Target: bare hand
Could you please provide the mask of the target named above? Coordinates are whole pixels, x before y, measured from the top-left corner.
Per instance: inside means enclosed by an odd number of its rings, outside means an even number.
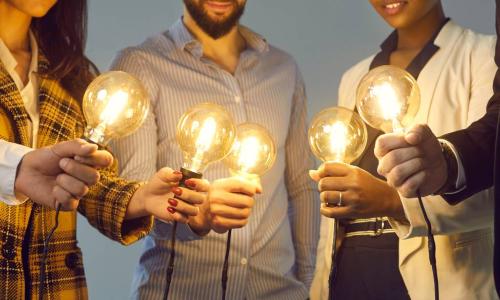
[[[405,197],[416,197],[418,190],[422,196],[427,196],[437,191],[444,185],[447,180],[447,165],[438,140],[427,125],[415,125],[404,136],[396,134],[386,134],[379,137],[376,142],[375,149],[375,154],[379,161],[378,171],[382,176],[386,177],[389,185],[395,188]]]
[[[79,199],[87,194],[89,186],[95,184],[99,179],[99,173],[97,169],[107,167],[112,163],[113,159],[109,152],[98,150],[97,146],[86,142],[80,139],[70,141],[62,142],[55,145],[34,150],[26,154],[20,164],[15,183],[15,192],[24,195],[37,203],[53,208],[60,204],[62,210],[74,210],[78,205]]]
[[[251,213],[251,210],[254,204],[254,196],[262,192],[261,186],[245,179],[237,177],[221,179],[216,181],[211,185],[209,195],[210,214],[211,216],[210,220],[212,229],[219,233],[223,233],[231,229],[244,227],[248,222],[248,219]]]
[[[131,219],[151,215],[162,221],[167,222],[176,221],[185,224],[189,222],[189,219],[198,215],[200,210],[198,206],[203,205],[206,201],[206,196],[203,192],[207,191],[209,185],[207,181],[191,179],[191,181],[196,183],[197,188],[194,190],[179,187],[179,182],[182,178],[182,174],[169,168],[162,168],[145,184],[136,191],[127,208],[126,218]]]
[[[325,163],[317,170],[310,171],[311,178],[317,182],[321,200],[322,201],[321,214],[330,218],[338,218],[342,219],[378,217],[388,216],[399,219],[404,217],[404,211],[399,196],[396,191],[385,182],[375,177],[363,169],[343,163]],[[341,205],[339,206],[340,197],[342,197]]]

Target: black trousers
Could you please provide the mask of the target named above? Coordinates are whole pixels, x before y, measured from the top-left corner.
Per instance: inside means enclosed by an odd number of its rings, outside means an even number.
[[[377,237],[361,236],[345,238],[339,251],[337,258],[337,273],[331,287],[332,291],[330,300],[389,300],[393,299],[398,300],[405,300],[410,298],[400,273],[398,265],[398,239],[396,235],[392,233],[387,233]]]

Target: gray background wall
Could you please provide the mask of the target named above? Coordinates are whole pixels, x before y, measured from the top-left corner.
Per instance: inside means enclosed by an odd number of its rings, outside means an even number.
[[[338,82],[342,73],[350,66],[378,49],[378,46],[390,30],[372,9],[367,0],[249,0],[243,22],[266,37],[270,42],[291,53],[299,63],[306,82],[310,106],[309,112],[310,116],[324,108],[336,104]],[[182,11],[182,0],[90,0],[89,15],[89,34],[87,53],[101,70],[106,70],[117,50],[143,41],[146,36],[165,30],[179,17]],[[141,243],[125,248],[104,238],[94,229],[90,227],[84,218],[79,218],[79,225],[78,235],[83,253],[90,294],[90,299],[124,299],[128,297],[131,278],[141,250]],[[494,0],[443,0],[447,14],[460,24],[484,33],[494,33]]]

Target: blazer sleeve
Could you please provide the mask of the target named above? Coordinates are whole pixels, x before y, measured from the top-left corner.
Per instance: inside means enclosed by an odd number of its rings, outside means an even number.
[[[464,200],[472,195],[493,185],[493,175],[497,125],[499,116],[500,102],[500,72],[497,70],[493,83],[493,90],[494,94],[489,101],[486,114],[482,118],[475,122],[465,129],[445,135],[442,138],[452,143],[457,151],[459,156],[458,158],[462,163],[465,172],[466,182],[466,188],[457,193],[443,195],[444,199],[450,203],[454,204]],[[495,64],[500,67],[500,40],[498,37],[500,34],[500,8],[497,0],[496,11],[496,25],[497,37],[495,55]]]

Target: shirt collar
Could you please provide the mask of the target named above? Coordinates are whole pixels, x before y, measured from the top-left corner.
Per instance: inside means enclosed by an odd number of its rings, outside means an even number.
[[[406,69],[414,78],[418,78],[419,74],[428,62],[433,56],[440,48],[441,43],[438,42],[442,32],[443,32],[446,25],[450,23],[450,19],[446,18],[434,35],[411,62]],[[393,51],[397,49],[398,37],[396,29],[386,38],[380,46],[381,50],[374,58],[370,66],[370,69],[383,65],[388,65],[390,60],[390,56]]]
[[[18,64],[17,60],[15,58],[11,52],[4,43],[2,39],[0,39],[0,59],[4,65],[6,69],[10,71],[14,71]],[[29,36],[31,52],[31,60],[30,65],[29,72],[37,72],[38,68],[38,46],[34,34],[29,30]]]
[[[168,31],[176,47],[183,50],[187,50],[199,57],[201,57],[203,53],[202,45],[189,31],[183,21],[181,17],[170,27]],[[259,53],[263,53],[269,50],[269,45],[265,39],[261,36],[243,25],[239,25],[239,29],[240,33],[249,47]]]

